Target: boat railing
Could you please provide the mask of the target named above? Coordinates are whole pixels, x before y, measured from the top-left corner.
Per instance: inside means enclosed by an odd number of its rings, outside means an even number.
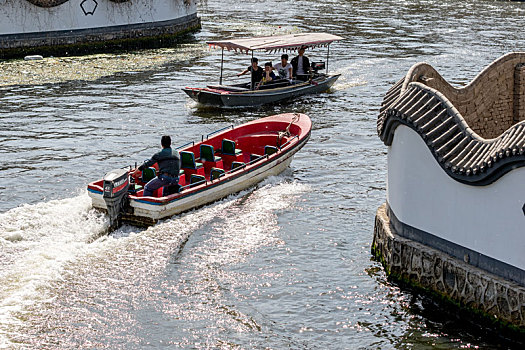
[[[195,145],[195,141],[191,141],[187,143],[176,148],[177,150],[180,149],[184,148],[190,145],[194,146]]]
[[[230,125],[230,126],[225,127],[217,130],[213,132],[206,135],[206,139],[207,141],[209,137],[220,132],[231,128],[232,129],[234,129],[234,125]],[[204,136],[203,135],[202,140],[204,140]]]
[[[268,159],[270,156],[270,154],[266,154],[256,158],[247,163],[245,163],[242,165],[234,169],[232,169],[219,175],[217,179],[213,179],[207,180],[206,179],[180,187],[179,192],[181,192],[186,189],[197,186],[203,184],[208,184],[208,182],[212,183],[215,181],[219,180],[223,177],[227,175],[237,171],[255,163],[263,159]]]
[[[280,150],[285,147],[290,143],[296,138],[298,139],[299,137],[298,135],[294,135],[292,138],[282,145],[280,146],[279,147]]]
[[[203,180],[186,185],[179,188],[179,193],[186,189],[197,186],[203,184],[207,184],[208,181],[205,179]]]

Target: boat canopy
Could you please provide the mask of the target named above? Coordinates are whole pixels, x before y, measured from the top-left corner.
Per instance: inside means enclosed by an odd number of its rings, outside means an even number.
[[[208,41],[207,44],[211,47],[220,47],[223,49],[234,50],[249,53],[250,51],[261,50],[271,51],[286,50],[296,50],[302,46],[315,47],[328,45],[334,41],[340,40],[344,39],[342,37],[326,33],[300,33],[296,34],[289,34],[285,35],[260,37],[235,39],[218,41]]]

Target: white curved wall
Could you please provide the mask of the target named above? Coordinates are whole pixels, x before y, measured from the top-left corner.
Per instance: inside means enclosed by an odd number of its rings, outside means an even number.
[[[389,205],[398,219],[403,223],[414,227],[449,241],[525,270],[525,217],[522,208],[525,203],[525,167],[514,169],[492,184],[485,186],[471,186],[460,183],[449,177],[439,165],[420,136],[407,126],[399,125],[396,130],[393,141],[388,152],[388,166],[387,197]]]
[[[34,5],[24,0],[0,0],[0,35],[53,31],[85,29],[163,21],[176,19],[187,15],[196,13],[196,0],[191,0],[190,6],[185,5],[184,0],[133,0],[122,3],[115,3],[108,0],[96,0],[97,6],[93,14],[85,14],[81,7],[82,0],[70,0],[59,6],[48,8],[42,8]],[[94,0],[86,0],[83,9],[92,10],[95,4]]]

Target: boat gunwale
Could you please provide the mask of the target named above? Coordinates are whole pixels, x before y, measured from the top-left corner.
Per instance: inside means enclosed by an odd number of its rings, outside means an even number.
[[[145,197],[129,195],[130,202],[136,202],[156,206],[166,205],[189,197],[218,186],[226,184],[265,166],[274,162],[278,164],[280,160],[294,150],[302,148],[309,138],[311,134],[311,121],[308,117],[306,126],[309,126],[308,131],[298,123],[295,124],[301,129],[298,135],[292,135],[290,139],[276,153],[262,157],[258,159],[243,165],[243,169],[233,171],[229,171],[218,179],[210,181],[206,180],[201,184],[191,188],[185,191],[161,197]],[[196,143],[190,142],[177,148],[181,151],[197,146],[215,138],[219,138],[235,130],[258,124],[277,123],[287,123],[290,121],[283,119],[284,116],[291,117],[293,122],[293,115],[308,116],[304,114],[299,114],[285,113],[256,120],[233,127],[227,127],[220,129],[218,133],[213,132],[213,137],[202,140]],[[98,195],[102,195],[103,191],[102,187],[96,184],[101,179],[88,183],[88,192]],[[263,135],[263,133],[253,133],[240,136],[241,137],[247,137],[251,135]]]
[[[275,95],[267,92],[271,92],[294,91],[313,86],[321,85],[326,83],[341,76],[341,74],[334,74],[332,75],[326,75],[325,74],[326,78],[321,80],[316,84],[314,84],[310,81],[304,82],[297,84],[288,86],[273,88],[259,90],[237,91],[231,91],[216,89],[207,88],[207,87],[201,88],[195,87],[197,88],[187,87],[183,88],[183,90],[197,91],[212,94],[219,96],[225,95],[234,96],[254,96]],[[311,81],[315,81],[315,77],[314,79]]]

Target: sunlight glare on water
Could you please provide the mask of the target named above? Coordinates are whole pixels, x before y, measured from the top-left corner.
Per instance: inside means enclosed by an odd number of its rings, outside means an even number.
[[[414,1],[298,0],[292,5],[288,2],[209,0],[198,3],[203,29],[173,48],[61,59],[45,58],[24,85],[5,85],[0,88],[0,244],[0,349],[134,349],[153,348],[394,349],[521,348],[520,338],[508,340],[461,317],[431,299],[389,282],[380,263],[372,260],[370,250],[376,209],[386,200],[386,147],[378,138],[375,124],[384,93],[416,63],[426,61],[455,86],[465,86],[487,65],[507,52],[523,50],[522,25],[525,3],[494,1]],[[219,129],[274,114],[300,111],[310,116],[313,126],[310,141],[295,155],[289,170],[241,193],[163,221],[148,229],[126,226],[107,236],[108,217],[93,210],[85,188],[88,182],[102,177],[106,171],[140,162],[159,150],[160,135],[169,133],[177,146]],[[305,32],[324,31],[344,37],[343,41],[330,45],[329,71],[342,75],[330,91],[271,106],[220,110],[198,106],[180,90],[186,86],[199,87],[218,83],[221,50],[209,50],[205,41],[250,36]],[[248,67],[250,56],[225,51],[224,83],[244,82],[235,75]],[[18,60],[2,63],[2,85],[27,76],[28,64]],[[315,61],[326,60],[326,48],[308,49],[306,54]],[[260,62],[279,60],[280,53],[257,53]],[[62,68],[60,74],[51,72],[55,64]]]
[[[264,181],[256,190],[246,191],[214,204],[163,222],[144,231],[126,226],[108,237],[103,237],[77,251],[76,259],[57,265],[41,267],[42,273],[51,277],[45,284],[39,281],[48,298],[34,298],[31,304],[24,304],[18,315],[24,312],[32,315],[30,324],[17,324],[18,332],[17,341],[29,345],[45,344],[49,346],[59,345],[66,347],[85,344],[112,348],[125,338],[131,344],[144,345],[154,331],[158,331],[156,342],[184,345],[181,335],[163,330],[167,325],[159,324],[158,318],[170,323],[182,319],[191,332],[209,331],[212,325],[221,329],[236,329],[241,332],[246,325],[237,312],[224,305],[220,293],[247,285],[242,274],[230,273],[229,268],[243,262],[262,247],[279,244],[279,238],[275,234],[279,229],[276,213],[289,209],[308,186],[296,183],[283,183],[279,176]],[[201,241],[199,245],[189,249],[190,258],[182,250],[191,235]],[[187,265],[186,272],[174,278],[171,266]],[[95,321],[97,328],[76,328],[87,320]],[[202,337],[213,339],[220,334],[213,332]],[[133,337],[128,336],[130,328],[136,331]],[[202,227],[210,228],[204,237]],[[141,329],[145,321],[150,325]]]

